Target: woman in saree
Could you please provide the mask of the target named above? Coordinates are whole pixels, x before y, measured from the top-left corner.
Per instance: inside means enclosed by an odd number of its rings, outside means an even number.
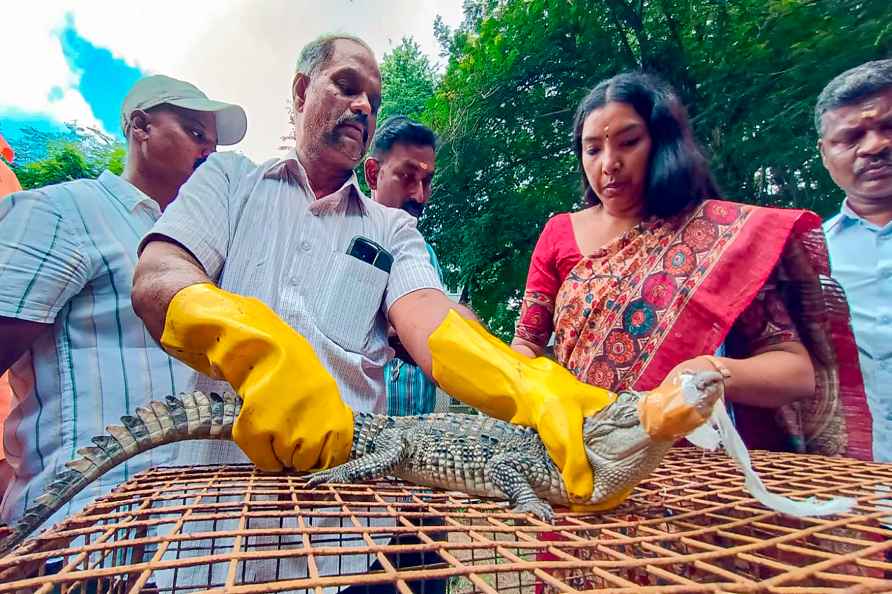
[[[639,73],[625,73],[599,83],[578,106],[573,129],[573,148],[579,163],[587,207],[577,212],[556,214],[548,221],[535,247],[512,348],[530,356],[540,356],[554,333],[554,358],[583,381],[616,391],[624,389],[650,390],[681,370],[719,370],[725,378],[725,398],[737,428],[749,448],[815,453],[871,459],[871,419],[865,398],[844,293],[831,278],[820,218],[810,211],[758,207],[715,199],[719,194],[703,154],[695,142],[685,109],[674,91],[657,78]]]

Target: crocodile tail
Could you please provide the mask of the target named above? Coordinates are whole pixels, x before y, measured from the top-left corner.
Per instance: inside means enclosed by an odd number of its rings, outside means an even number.
[[[195,391],[191,393],[182,393],[179,397],[167,396],[164,402],[153,401],[135,409],[135,415],[122,416],[120,425],[106,427],[107,434],[93,437],[93,445],[76,450],[80,457],[65,463],[65,470],[56,474],[42,493],[25,511],[23,515],[11,528],[11,532],[0,539],[0,556],[5,555],[17,546],[82,489],[111,469],[139,454],[161,445],[175,442],[202,439],[231,440],[232,427],[241,407],[239,396],[230,393],[220,394]]]

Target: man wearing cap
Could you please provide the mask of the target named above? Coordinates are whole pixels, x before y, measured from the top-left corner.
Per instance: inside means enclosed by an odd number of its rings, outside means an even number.
[[[109,424],[117,423],[123,414],[133,414],[135,407],[185,388],[190,370],[160,350],[132,309],[130,293],[138,243],[176,196],[180,187],[219,144],[235,144],[244,137],[247,119],[241,107],[211,100],[192,84],[163,76],[151,76],[138,81],[123,102],[122,125],[128,144],[127,164],[120,178],[106,170],[95,180],[79,180],[17,193],[0,201],[0,269],[4,270],[0,291],[0,374],[8,369],[15,400],[3,432],[5,450],[14,475],[3,496],[0,516],[4,522],[13,522],[42,493],[47,481]],[[76,511],[138,470],[174,461],[175,448],[158,449],[116,468],[82,491],[49,522]]]

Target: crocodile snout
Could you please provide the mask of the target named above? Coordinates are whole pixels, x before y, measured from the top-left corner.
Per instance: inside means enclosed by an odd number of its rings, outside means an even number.
[[[713,407],[723,394],[724,385],[722,375],[714,370],[691,373],[683,373],[677,378],[665,381],[655,389],[643,395],[639,402],[638,410],[642,426],[649,435],[656,440],[667,441],[674,441],[686,435],[701,425],[710,417]]]

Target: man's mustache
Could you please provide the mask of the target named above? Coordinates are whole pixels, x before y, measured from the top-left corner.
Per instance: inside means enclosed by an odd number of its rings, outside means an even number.
[[[367,115],[363,113],[347,113],[338,118],[336,123],[336,127],[349,124],[355,124],[361,126],[363,133],[363,139],[364,143],[368,144],[368,132],[369,124]]]
[[[859,176],[869,170],[880,167],[887,166],[892,166],[892,150],[887,150],[882,153],[869,158],[864,159],[856,163],[854,169],[855,175]]]
[[[411,215],[416,218],[420,218],[421,215],[424,209],[424,204],[415,201],[411,199],[407,199],[403,204],[402,209]]]

